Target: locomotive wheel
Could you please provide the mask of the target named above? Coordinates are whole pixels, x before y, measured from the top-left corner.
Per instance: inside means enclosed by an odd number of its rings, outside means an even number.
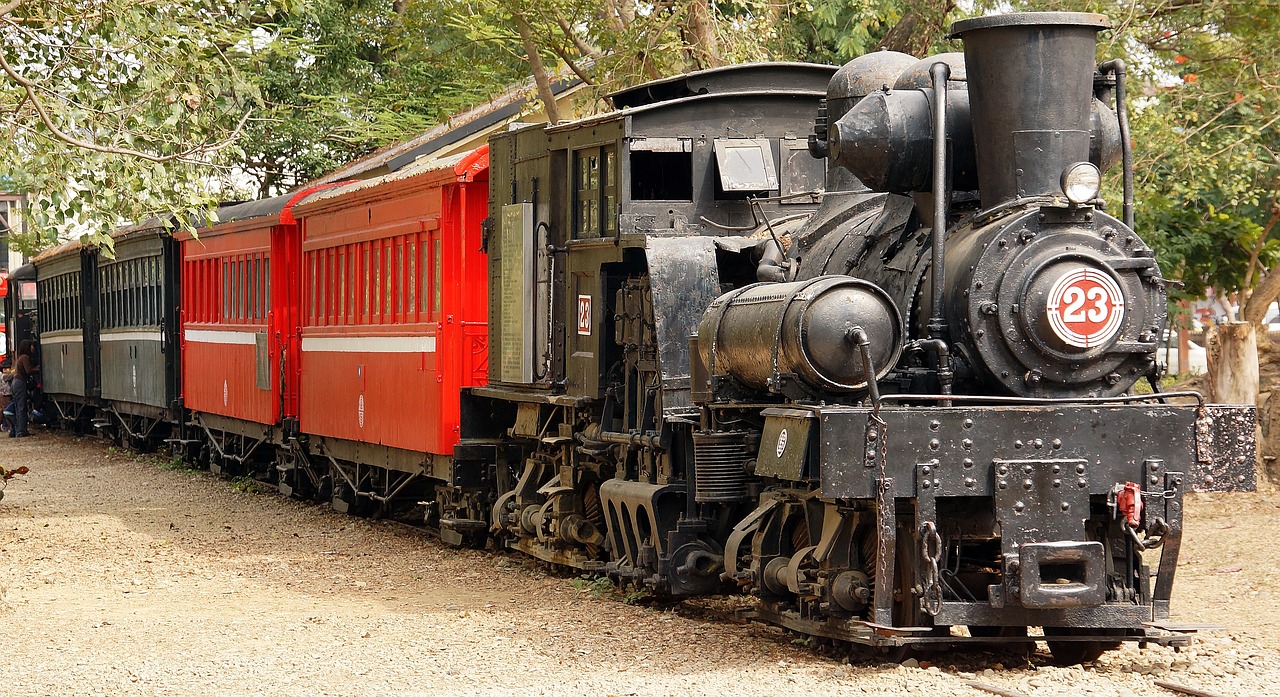
[[[1119,647],[1119,642],[1087,641],[1080,642],[1064,641],[1054,641],[1048,638],[1047,643],[1055,662],[1063,666],[1095,662],[1104,652]],[[1114,634],[1116,630],[1070,627],[1044,627],[1045,637]]]

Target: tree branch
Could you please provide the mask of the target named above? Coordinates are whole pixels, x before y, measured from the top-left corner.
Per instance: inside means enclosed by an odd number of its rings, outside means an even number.
[[[596,83],[587,73],[576,64],[562,47],[558,46],[552,46],[552,49],[569,68],[586,84],[593,87]]]
[[[203,143],[180,153],[169,155],[156,155],[132,149],[106,146],[77,138],[63,131],[54,124],[48,112],[36,93],[37,84],[19,75],[9,64],[2,51],[0,51],[0,68],[12,80],[21,86],[40,119],[47,129],[60,141],[85,150],[133,157],[157,163],[165,163],[173,161],[189,161],[194,154],[216,152],[235,142],[252,112],[252,108],[247,111],[228,138],[216,143]],[[20,0],[14,2],[20,5]]]
[[[561,120],[548,72],[542,60],[532,34],[532,29],[526,19],[518,12],[513,12],[512,18],[518,30],[537,89],[539,97],[543,104],[545,114],[551,124],[556,124]]]
[[[599,50],[589,45],[579,37],[562,17],[556,17],[555,21],[564,35],[572,41],[582,55],[594,58],[600,55]]]

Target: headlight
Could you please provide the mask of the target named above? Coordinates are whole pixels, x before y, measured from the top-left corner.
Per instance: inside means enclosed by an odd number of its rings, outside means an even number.
[[[1067,167],[1061,177],[1061,184],[1063,192],[1068,200],[1074,204],[1082,204],[1094,200],[1099,194],[1101,182],[1101,173],[1096,166],[1088,162],[1078,162]]]

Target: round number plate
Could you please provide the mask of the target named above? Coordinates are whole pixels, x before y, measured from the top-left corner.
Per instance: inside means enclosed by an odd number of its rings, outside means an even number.
[[[1103,344],[1113,338],[1119,330],[1124,316],[1124,297],[1117,283],[1108,275],[1095,269],[1081,267],[1066,273],[1054,283],[1047,297],[1047,312],[1050,325],[1055,335],[1068,345],[1081,348],[1092,348]]]

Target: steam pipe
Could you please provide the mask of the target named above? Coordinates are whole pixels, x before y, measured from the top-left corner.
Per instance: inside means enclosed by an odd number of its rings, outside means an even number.
[[[1116,77],[1115,102],[1121,139],[1121,145],[1123,176],[1123,221],[1130,230],[1134,229],[1134,189],[1132,159],[1132,150],[1127,112],[1126,93],[1126,63],[1121,59],[1113,59],[1100,64],[1099,69],[1105,73],[1114,73]]]
[[[952,395],[952,384],[954,377],[951,369],[949,347],[946,341],[935,338],[917,342],[918,346],[925,349],[930,349],[934,351],[938,367],[938,375],[940,388],[943,395],[948,396]],[[952,403],[948,400],[944,400],[942,406],[949,407]]]
[[[931,280],[932,284],[932,306],[928,329],[932,338],[945,340],[946,326],[943,312],[945,251],[944,250],[949,198],[947,194],[947,144],[946,140],[947,98],[947,82],[950,76],[950,67],[944,62],[937,62],[930,67],[930,74],[933,84],[933,215]]]
[[[859,349],[864,373],[867,377],[867,386],[870,400],[877,412],[880,408],[881,398],[876,380],[876,374],[871,353],[871,343],[868,335],[862,327],[856,326],[849,330],[847,336]]]

